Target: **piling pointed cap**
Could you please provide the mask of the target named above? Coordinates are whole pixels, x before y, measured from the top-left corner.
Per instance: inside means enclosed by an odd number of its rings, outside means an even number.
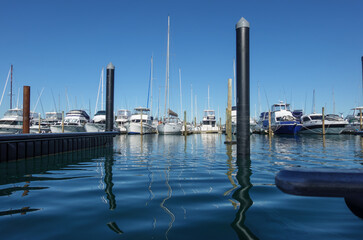
[[[111,61],[107,66],[107,69],[115,69],[114,65],[113,65]]]
[[[250,25],[249,22],[244,18],[242,17],[238,22],[236,25],[236,29],[244,27],[248,27],[249,29]]]

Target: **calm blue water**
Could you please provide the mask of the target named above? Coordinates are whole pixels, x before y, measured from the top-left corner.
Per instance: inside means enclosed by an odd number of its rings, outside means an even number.
[[[224,135],[210,135],[173,136],[120,136],[115,139],[114,153],[111,149],[96,149],[31,160],[0,164],[0,239],[219,239],[363,239],[363,221],[351,213],[341,198],[300,197],[285,194],[278,190],[274,183],[275,174],[286,166],[299,166],[311,168],[363,168],[363,139],[358,136],[326,136],[324,142],[322,136],[287,137],[255,135],[251,135],[251,159],[243,161],[238,167],[236,163],[236,146],[224,146]]]

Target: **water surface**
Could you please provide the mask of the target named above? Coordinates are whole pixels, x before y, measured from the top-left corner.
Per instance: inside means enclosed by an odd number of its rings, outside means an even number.
[[[287,166],[298,166],[310,168],[362,168],[363,160],[363,142],[361,137],[348,135],[334,136],[312,136],[290,137],[251,135],[251,158],[236,161],[236,146],[224,146],[224,135],[208,134],[207,135],[173,136],[152,135],[140,136],[118,136],[115,140],[114,149],[100,148],[29,160],[0,164],[0,232],[3,239],[360,239],[363,235],[363,221],[351,213],[341,198],[300,197],[285,194],[278,190],[274,183],[275,174],[281,169]]]

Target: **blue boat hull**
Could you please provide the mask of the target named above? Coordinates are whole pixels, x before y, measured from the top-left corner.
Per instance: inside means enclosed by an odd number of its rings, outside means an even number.
[[[296,134],[302,129],[302,125],[297,122],[289,121],[285,122],[280,122],[271,126],[274,133],[275,134]]]

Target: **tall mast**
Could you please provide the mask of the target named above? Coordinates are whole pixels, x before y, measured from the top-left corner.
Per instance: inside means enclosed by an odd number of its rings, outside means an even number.
[[[10,86],[11,84],[10,89],[10,109],[12,109],[12,96],[13,98],[12,93],[12,89],[13,75],[13,65],[11,65],[11,82]]]
[[[195,104],[195,112],[196,120],[197,122],[198,117],[197,104],[197,95],[195,95],[195,102],[194,100]],[[196,122],[194,123],[196,124]]]
[[[208,86],[208,110],[210,110],[210,104],[209,91],[209,84]]]
[[[333,93],[332,91],[333,99],[333,114],[335,114],[335,100],[334,91],[334,87],[333,89]]]
[[[179,73],[180,87],[180,113],[181,115],[183,111],[182,108],[182,91],[181,76],[181,70],[179,67]]]
[[[259,81],[258,83],[258,98],[259,112],[258,111],[259,115],[260,115],[262,111],[261,108],[261,103],[260,94],[260,90]]]
[[[101,110],[104,110],[103,104],[104,100],[103,94],[104,84],[104,68],[102,68],[101,75]],[[95,112],[96,114],[96,111]]]
[[[312,108],[313,112],[311,113],[316,113],[315,108],[315,88],[313,91],[313,107]]]
[[[235,59],[233,59],[233,77],[234,85],[233,83],[234,91],[232,91],[232,93],[234,96],[234,105],[236,105],[236,72],[235,63]]]
[[[151,101],[150,108],[150,115],[153,116],[152,114],[153,98],[153,89],[152,91],[153,87],[152,89],[153,83],[153,54],[151,57],[151,78],[150,76],[151,80],[150,78],[151,83],[149,84],[151,84],[150,91],[150,97]]]
[[[193,122],[193,94],[192,83],[191,86],[191,122]]]
[[[170,30],[170,16],[168,16],[168,27],[167,44],[167,50],[166,67],[166,72],[165,89],[165,103],[164,120],[167,114],[167,105],[169,108],[169,96],[168,98],[169,90],[169,48]]]

